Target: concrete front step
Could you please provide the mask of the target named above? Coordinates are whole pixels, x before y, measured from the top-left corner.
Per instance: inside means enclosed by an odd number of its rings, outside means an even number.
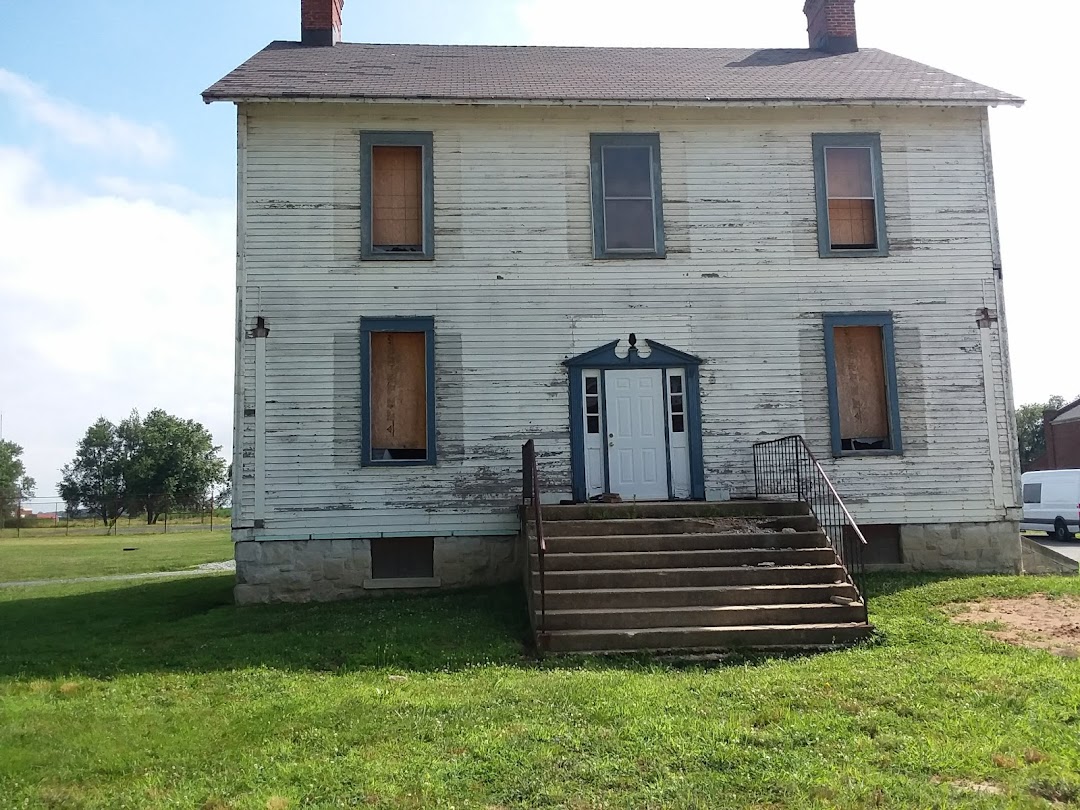
[[[573,610],[676,607],[695,606],[744,606],[787,603],[796,604],[829,603],[833,596],[855,599],[858,593],[850,583],[816,583],[799,585],[781,584],[745,585],[702,587],[614,588],[595,588],[575,590],[551,590],[549,585],[544,598],[547,610]],[[541,600],[540,590],[534,590],[533,605],[539,607]]]
[[[806,503],[773,501],[728,501],[715,503],[695,502],[642,502],[607,504],[550,505],[541,507],[544,521],[625,519],[644,518],[735,517],[757,517],[807,515],[809,511]]]
[[[822,532],[799,532],[785,533],[772,532],[768,533],[674,534],[640,534],[566,537],[545,537],[549,554],[570,553],[636,552],[725,549],[778,548],[826,548],[828,542]]]
[[[752,518],[745,521],[703,517],[699,518],[659,517],[647,518],[569,519],[550,520],[546,517],[549,507],[545,507],[544,532],[546,538],[565,536],[590,536],[643,534],[652,535],[665,535],[691,533],[723,534],[746,532],[746,522],[756,526],[764,533],[781,531],[786,528],[801,532],[818,531],[816,519],[808,515],[798,515]],[[535,530],[530,522],[529,527],[529,538],[535,537]]]
[[[849,644],[868,637],[872,632],[872,626],[861,622],[808,624],[678,627],[661,627],[638,629],[611,629],[557,630],[539,635],[538,642],[542,649],[552,652],[599,653],[617,651],[720,650],[779,649],[827,647]]]
[[[543,627],[548,631],[602,629],[639,629],[665,627],[706,627],[861,623],[868,619],[863,603],[844,605],[821,603],[813,604],[700,606],[573,610],[546,610],[543,616]],[[536,620],[539,628],[542,615],[537,611]]]
[[[784,548],[712,549],[683,550],[549,553],[545,555],[545,572],[631,569],[655,569],[758,566],[765,563],[781,566],[829,565],[836,563],[836,554],[830,547],[813,548]],[[538,570],[537,554],[529,557],[533,572]]]
[[[697,587],[710,586],[767,584],[798,584],[842,582],[847,578],[842,565],[831,565],[669,568],[647,569],[626,569],[545,571],[545,587],[548,592],[563,589]],[[538,588],[538,577],[534,575],[534,585]]]

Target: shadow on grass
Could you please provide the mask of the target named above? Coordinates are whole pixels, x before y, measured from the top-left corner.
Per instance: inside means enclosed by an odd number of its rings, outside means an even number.
[[[951,572],[872,572],[865,575],[865,588],[868,601],[872,603],[875,598],[887,597],[903,592],[946,581],[971,579],[982,575]]]
[[[718,661],[683,662],[639,655],[537,659],[533,653],[524,598],[518,585],[425,595],[401,595],[332,603],[237,607],[232,603],[232,576],[209,576],[119,586],[63,595],[38,597],[29,589],[23,598],[0,602],[0,624],[6,634],[0,650],[0,676],[54,678],[78,675],[100,678],[143,672],[211,672],[261,666],[280,669],[337,672],[379,667],[419,672],[451,671],[484,665],[555,669],[621,669],[744,666],[765,662],[776,656],[735,654]]]
[[[99,678],[142,672],[210,672],[262,666],[281,669],[335,672],[377,667],[423,672],[449,671],[490,664],[519,667],[634,669],[656,667],[755,665],[776,656],[734,655],[718,661],[682,663],[643,655],[537,659],[532,651],[525,601],[518,585],[424,595],[399,595],[332,603],[236,607],[232,600],[233,577],[222,575],[81,589],[68,585],[69,593],[38,596],[36,589],[27,589],[21,597],[0,602],[0,628],[4,628],[0,652],[0,676],[53,678],[79,674]],[[966,593],[976,576],[941,573],[873,573],[865,580],[870,602],[939,583]]]
[[[67,595],[37,597],[29,588],[23,598],[0,602],[0,623],[5,637],[0,647],[0,676],[51,677],[79,674],[98,678],[140,672],[206,672],[258,666],[309,671],[338,671],[369,667],[386,667],[422,671],[438,671],[492,663],[519,665],[530,663],[525,650],[528,628],[524,600],[517,586],[421,596],[394,596],[336,603],[239,607],[232,604],[232,576],[210,576],[115,587]]]

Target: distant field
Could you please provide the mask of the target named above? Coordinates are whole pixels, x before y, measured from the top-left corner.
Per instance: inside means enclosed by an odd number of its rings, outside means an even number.
[[[52,533],[47,536],[23,536],[17,539],[11,531],[0,538],[0,582],[178,570],[204,563],[231,559],[234,553],[229,532],[187,531],[167,534],[122,535],[118,537],[65,535]]]
[[[23,518],[16,527],[11,517],[0,528],[0,540],[13,537],[72,535],[87,535],[168,533],[186,531],[228,531],[230,527],[230,510],[215,510],[212,522],[209,513],[196,515],[188,514],[170,515],[167,521],[162,515],[155,524],[147,524],[144,515],[126,516],[117,521],[114,527],[106,527],[100,519],[87,518],[53,521],[36,518]]]

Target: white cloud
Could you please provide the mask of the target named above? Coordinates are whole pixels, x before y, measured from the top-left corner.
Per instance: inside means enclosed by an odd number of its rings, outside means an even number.
[[[134,155],[149,163],[161,162],[172,156],[173,146],[170,138],[158,128],[133,122],[112,114],[100,114],[51,96],[40,86],[19,75],[0,68],[0,94],[4,95],[21,114],[52,131],[67,143],[96,151],[121,155]]]
[[[59,467],[72,457],[75,444],[90,423],[100,415],[117,421],[135,407],[144,412],[155,406],[204,423],[228,452],[231,441],[232,337],[235,208],[232,200],[208,201],[190,194],[184,209],[145,197],[82,192],[58,184],[28,152],[0,146],[0,217],[6,235],[0,242],[0,408],[4,413],[4,436],[23,445],[29,474],[37,478],[39,495],[52,495]]]

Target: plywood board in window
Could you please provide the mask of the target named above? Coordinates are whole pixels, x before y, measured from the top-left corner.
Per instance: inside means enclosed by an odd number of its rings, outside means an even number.
[[[373,448],[422,450],[427,448],[427,407],[425,334],[421,332],[375,332],[370,335],[370,363],[371,443]]]
[[[413,248],[419,250],[422,246],[422,181],[423,173],[422,148],[417,146],[375,146],[372,150],[372,245],[385,248]]]
[[[869,248],[876,247],[875,202],[869,199],[830,199],[828,203],[829,211],[830,241],[833,248]]]
[[[842,439],[867,438],[884,438],[889,436],[887,393],[881,328],[876,326],[852,326],[834,328],[834,343],[838,405]]]

